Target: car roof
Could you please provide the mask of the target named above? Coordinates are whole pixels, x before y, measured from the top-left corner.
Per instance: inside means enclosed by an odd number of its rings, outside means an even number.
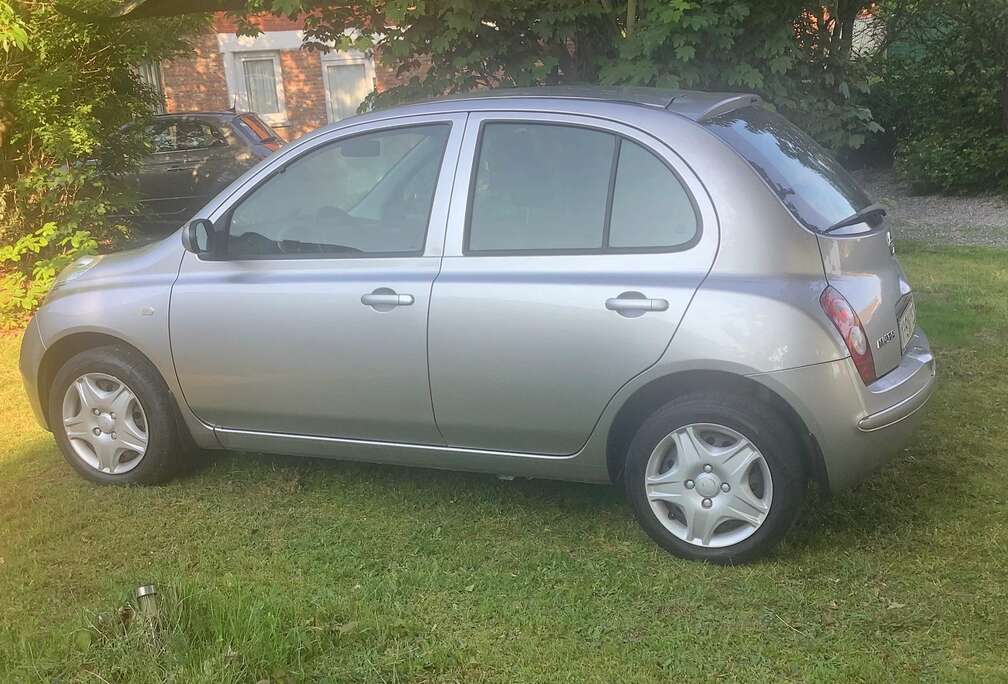
[[[174,118],[202,118],[225,119],[231,119],[245,112],[225,111],[180,111],[178,112],[173,112],[157,114],[152,117],[153,119]]]
[[[461,103],[466,101],[547,99],[560,100],[568,99],[597,101],[636,105],[656,109],[663,109],[697,121],[702,121],[726,112],[746,106],[757,105],[761,101],[758,95],[751,93],[725,92],[712,92],[693,90],[644,87],[560,86],[543,86],[545,87],[491,89],[443,97],[421,102],[416,105],[435,107],[442,103]]]
[[[402,117],[504,109],[517,112],[550,111],[557,113],[586,113],[589,109],[598,114],[598,105],[610,104],[615,108],[638,108],[649,111],[666,111],[697,122],[703,122],[713,117],[742,107],[758,105],[761,101],[760,96],[750,93],[712,92],[642,87],[556,86],[529,88],[505,88],[481,90],[383,108],[352,116],[326,125],[308,135],[312,137],[354,125],[391,120]],[[610,115],[620,116],[613,110]]]

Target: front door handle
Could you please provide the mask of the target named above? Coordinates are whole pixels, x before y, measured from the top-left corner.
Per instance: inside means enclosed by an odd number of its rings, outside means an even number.
[[[361,300],[362,304],[373,307],[376,311],[388,311],[399,306],[408,306],[414,304],[414,297],[410,294],[399,294],[390,288],[381,287],[376,289],[372,292],[361,296]]]
[[[649,312],[665,311],[670,307],[667,299],[648,298],[642,293],[634,291],[622,292],[618,297],[606,299],[605,308],[617,312],[626,317],[637,317]]]

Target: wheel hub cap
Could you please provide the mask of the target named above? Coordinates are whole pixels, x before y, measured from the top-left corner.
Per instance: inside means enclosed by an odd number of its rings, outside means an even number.
[[[717,495],[720,491],[720,482],[716,477],[708,473],[703,473],[695,478],[695,492],[703,497],[709,498]]]
[[[773,494],[773,485],[768,463],[754,444],[739,432],[725,426],[704,423],[687,425],[674,431],[660,441],[649,458],[645,473],[645,492],[655,516],[672,534],[691,544],[704,547],[717,548],[737,544],[750,536],[762,525],[770,511]]]
[[[111,433],[116,423],[109,413],[101,413],[96,420],[98,427],[105,433]]]
[[[63,426],[71,449],[82,462],[98,471],[111,474],[121,474],[133,469],[141,462],[148,445],[147,419],[143,408],[134,392],[120,380],[105,373],[88,373],[77,378],[67,389],[62,406]]]

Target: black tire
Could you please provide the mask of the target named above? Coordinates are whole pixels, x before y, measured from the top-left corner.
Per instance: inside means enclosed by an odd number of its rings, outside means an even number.
[[[131,349],[118,346],[104,346],[84,351],[68,359],[56,374],[49,392],[49,418],[55,439],[66,460],[85,478],[100,484],[156,484],[166,482],[188,464],[186,441],[181,438],[177,410],[169,390],[159,373],[146,359]],[[99,471],[80,458],[71,446],[62,419],[64,397],[72,382],[87,373],[103,373],[114,377],[127,385],[141,404],[146,418],[147,446],[143,456],[135,467],[123,473],[115,474]]]
[[[717,564],[738,564],[750,562],[764,556],[780,542],[797,517],[807,488],[807,479],[799,443],[789,426],[778,413],[753,397],[715,392],[702,392],[679,397],[662,406],[642,423],[629,447],[624,474],[625,490],[639,523],[651,538],[670,553],[686,559],[705,561]],[[700,546],[679,538],[665,526],[652,509],[645,492],[644,482],[648,460],[660,441],[674,431],[685,426],[698,423],[709,423],[727,427],[744,436],[759,450],[768,466],[773,485],[770,507],[762,524],[747,538],[737,543],[719,548]]]

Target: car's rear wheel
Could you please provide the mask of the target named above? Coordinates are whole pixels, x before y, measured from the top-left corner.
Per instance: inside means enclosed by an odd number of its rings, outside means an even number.
[[[65,458],[84,477],[99,483],[148,484],[163,482],[175,474],[185,461],[183,445],[179,437],[174,405],[164,381],[147,360],[127,348],[108,346],[84,351],[67,360],[56,374],[49,395],[49,416],[54,435]]]
[[[745,563],[768,553],[781,539],[795,520],[807,485],[799,445],[788,425],[776,412],[754,400],[714,392],[681,396],[660,408],[642,423],[630,446],[624,476],[627,495],[643,528],[660,546],[681,557],[718,563]]]

